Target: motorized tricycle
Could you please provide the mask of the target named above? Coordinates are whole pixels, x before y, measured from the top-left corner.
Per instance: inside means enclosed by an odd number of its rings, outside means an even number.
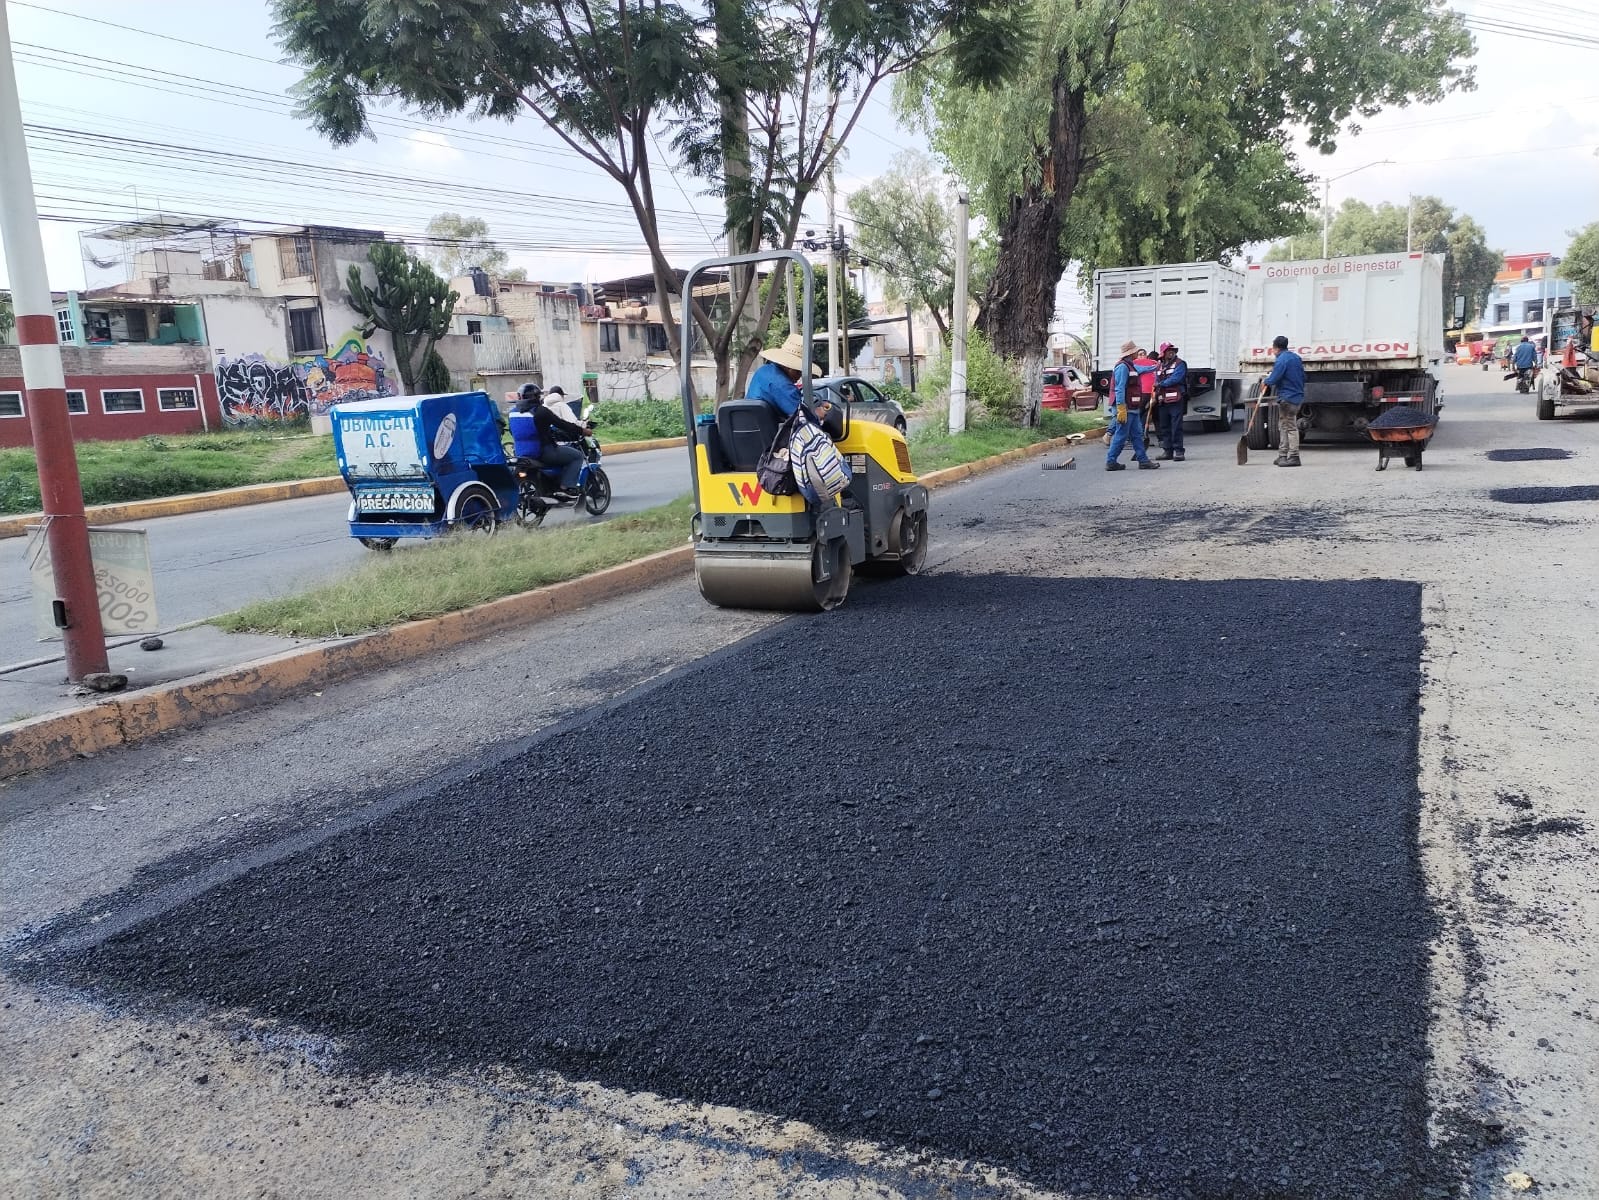
[[[492,535],[499,524],[518,516],[520,484],[501,444],[496,405],[484,392],[364,400],[332,407],[331,412],[337,462],[352,496],[348,514],[349,532],[371,550],[391,550],[399,538],[432,538],[460,528]]]

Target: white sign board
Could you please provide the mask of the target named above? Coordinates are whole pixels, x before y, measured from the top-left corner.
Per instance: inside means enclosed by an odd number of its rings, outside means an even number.
[[[403,414],[346,415],[341,413],[338,424],[339,450],[348,479],[376,480],[423,477],[426,472],[420,456],[414,416]],[[454,423],[452,418],[448,426],[453,439]]]
[[[88,531],[104,632],[109,635],[154,633],[159,628],[146,531],[89,527]],[[49,547],[41,526],[29,527],[28,555],[33,592],[37,636],[40,641],[61,640],[64,632],[54,624],[52,605],[56,598]]]

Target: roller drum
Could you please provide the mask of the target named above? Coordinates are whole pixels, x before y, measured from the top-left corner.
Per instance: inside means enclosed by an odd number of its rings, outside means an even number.
[[[804,612],[827,611],[845,600],[852,576],[847,544],[839,540],[782,549],[749,547],[727,549],[703,542],[695,554],[696,581],[705,600],[722,607]]]

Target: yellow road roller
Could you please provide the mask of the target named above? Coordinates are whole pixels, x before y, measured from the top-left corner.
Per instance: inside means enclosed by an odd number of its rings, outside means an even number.
[[[697,414],[688,355],[683,354],[680,375],[697,512],[694,521],[696,581],[703,596],[717,606],[798,611],[828,611],[845,601],[856,568],[888,574],[915,574],[921,570],[927,551],[928,492],[913,474],[905,437],[890,425],[867,419],[851,420],[847,403],[836,408],[824,425],[851,468],[851,482],[840,496],[820,504],[799,495],[773,495],[762,488],[756,473],[758,460],[770,449],[783,419],[776,409],[760,399],[725,400],[713,414]],[[682,295],[690,298],[697,276],[721,268],[778,260],[792,263],[801,274],[803,290],[803,361],[809,364],[813,333],[813,277],[809,263],[798,251],[767,251],[702,261],[689,270]],[[800,383],[803,405],[813,407],[810,372],[803,372]],[[692,345],[691,315],[685,306],[681,346]]]

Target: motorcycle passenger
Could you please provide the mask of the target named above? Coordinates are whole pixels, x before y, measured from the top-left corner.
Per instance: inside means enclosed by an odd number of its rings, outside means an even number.
[[[569,499],[576,496],[579,478],[585,459],[582,451],[568,443],[582,440],[588,429],[560,418],[541,402],[542,393],[536,384],[528,384],[523,387],[519,404],[510,421],[517,456],[535,458],[546,467],[559,468],[561,472],[555,493]]]
[[[543,402],[557,417],[570,422],[577,423],[580,419],[579,414],[560,386],[553,386],[544,393]]]

